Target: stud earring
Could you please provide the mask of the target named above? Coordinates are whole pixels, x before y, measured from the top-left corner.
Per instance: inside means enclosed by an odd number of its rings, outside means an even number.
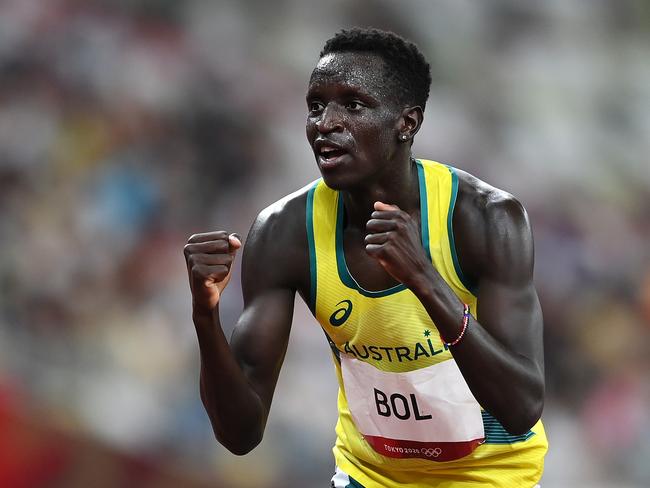
[[[406,141],[407,139],[407,135],[403,134],[400,137],[400,138],[402,141]]]

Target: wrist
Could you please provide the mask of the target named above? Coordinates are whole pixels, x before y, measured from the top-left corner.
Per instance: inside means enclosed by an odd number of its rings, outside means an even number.
[[[218,314],[218,303],[213,307],[203,305],[193,302],[192,305],[192,318],[195,323],[203,323],[207,322],[212,323],[214,318],[215,314]]]
[[[444,330],[451,329],[449,335],[453,335],[456,328],[457,317],[463,315],[464,304],[434,268],[424,278],[419,276],[414,281],[413,286],[409,288],[423,305],[438,328]]]
[[[465,335],[469,325],[470,315],[470,308],[468,304],[463,304],[463,313],[461,323],[461,327],[460,331],[456,337],[452,339],[446,339],[441,332],[440,338],[443,343],[446,347],[449,347],[457,345],[463,339]]]
[[[437,287],[436,284],[436,279],[439,275],[433,266],[429,266],[429,269],[425,269],[418,273],[413,275],[408,281],[404,283],[414,294],[417,297],[423,302],[435,299]]]

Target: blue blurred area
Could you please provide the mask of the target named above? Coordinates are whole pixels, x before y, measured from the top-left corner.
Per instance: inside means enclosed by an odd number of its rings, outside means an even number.
[[[19,486],[54,486],[50,476],[83,487],[84,463],[94,476],[116,479],[116,464],[84,461],[89,445],[175,474],[142,479],[142,470],[128,469],[121,486],[198,486],[202,483],[232,487],[324,486],[332,473],[336,384],[325,341],[304,306],[298,307],[290,346],[263,443],[251,455],[238,459],[216,445],[198,395],[198,351],[191,322],[182,247],[190,234],[222,227],[245,236],[258,210],[319,176],[304,136],[305,86],[323,42],[340,28],[361,25],[391,29],[417,42],[432,63],[434,79],[424,125],[415,142],[414,155],[453,164],[515,194],[529,210],[536,240],[536,280],[544,310],[547,383],[546,424],[551,445],[543,487],[642,487],[650,485],[650,248],[650,5],[643,0],[459,1],[452,0],[393,2],[386,0],[315,2],[210,1],[6,0],[0,3],[0,408],[8,408],[25,424],[65,433],[66,439],[84,439],[83,448],[71,447],[44,464],[43,475]],[[223,303],[224,322],[231,329],[241,308],[238,270]]]

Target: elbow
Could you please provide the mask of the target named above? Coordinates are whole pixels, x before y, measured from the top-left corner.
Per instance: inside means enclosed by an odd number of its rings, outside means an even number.
[[[521,408],[512,410],[510,415],[506,418],[502,424],[504,428],[509,434],[517,436],[524,435],[529,432],[532,427],[538,422],[541,417],[544,405],[543,387],[541,392],[528,398],[522,402]]]
[[[262,435],[247,436],[247,438],[241,437],[234,439],[227,439],[215,432],[215,436],[218,442],[226,448],[231,453],[238,456],[243,456],[251,452],[254,448],[258,446],[262,439]]]
[[[244,444],[245,443],[230,444],[226,444],[222,443],[228,450],[230,452],[235,455],[239,456],[243,456],[251,452],[261,441],[261,439],[255,442]]]
[[[242,426],[235,430],[227,431],[221,428],[213,422],[212,424],[213,430],[216,440],[230,452],[235,455],[240,456],[246,455],[259,445],[262,440],[264,429],[248,425],[246,427]]]
[[[255,446],[246,446],[242,448],[239,447],[235,448],[228,448],[229,452],[237,456],[243,456],[247,454],[253,450]]]
[[[229,420],[224,420],[217,415],[214,409],[211,409],[202,388],[201,390],[201,398],[209,418],[215,438],[218,442],[234,455],[241,456],[245,455],[252,451],[262,441],[265,422],[258,417],[251,415],[246,416],[240,415],[235,417],[232,413],[228,415]]]
[[[543,402],[540,406],[528,411],[522,411],[514,418],[510,419],[506,422],[503,423],[503,427],[509,434],[517,436],[527,434],[538,421],[541,417],[542,407],[543,409]]]

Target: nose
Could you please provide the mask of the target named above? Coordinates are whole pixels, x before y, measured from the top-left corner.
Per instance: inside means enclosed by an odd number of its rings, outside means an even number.
[[[343,129],[341,114],[334,105],[328,104],[323,110],[319,119],[316,123],[316,126],[319,132],[324,134],[341,130]]]

